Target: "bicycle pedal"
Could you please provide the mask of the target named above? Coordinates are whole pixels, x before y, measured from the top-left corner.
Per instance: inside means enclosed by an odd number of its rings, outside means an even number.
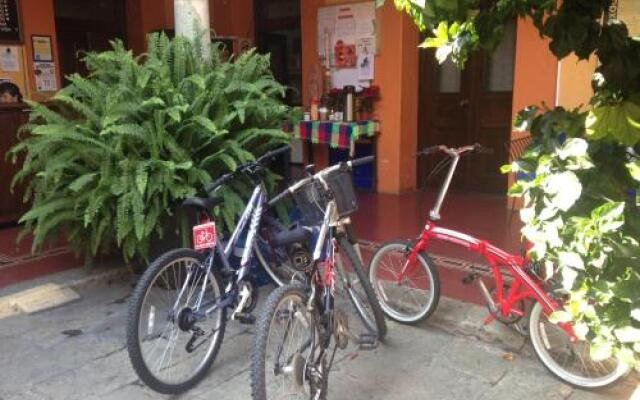
[[[377,335],[367,334],[361,334],[359,338],[358,345],[359,343],[360,350],[368,351],[369,350],[373,350],[377,348],[379,343],[378,340]]]
[[[233,320],[237,320],[239,323],[251,325],[255,323],[256,318],[252,314],[246,313],[236,313]]]

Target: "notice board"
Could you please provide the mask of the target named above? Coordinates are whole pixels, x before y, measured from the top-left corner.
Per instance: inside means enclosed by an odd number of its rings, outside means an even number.
[[[373,79],[373,59],[375,54],[376,20],[375,5],[373,1],[366,1],[319,8],[318,13],[317,45],[318,53],[324,66],[332,71],[333,86],[340,88],[346,85],[363,86],[368,86],[368,81]]]
[[[7,42],[21,42],[21,32],[20,21],[17,4],[17,0],[0,0],[0,41]]]

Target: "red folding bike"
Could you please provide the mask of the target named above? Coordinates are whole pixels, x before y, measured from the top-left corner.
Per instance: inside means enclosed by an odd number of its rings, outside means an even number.
[[[529,335],[536,354],[548,370],[562,380],[577,387],[589,389],[607,386],[627,374],[628,368],[613,357],[606,360],[595,360],[590,357],[588,342],[577,337],[571,323],[552,323],[548,318],[553,312],[561,309],[568,296],[552,280],[543,278],[537,263],[533,263],[526,257],[513,255],[487,242],[463,233],[437,226],[436,222],[440,220],[440,210],[461,157],[475,153],[492,153],[492,150],[477,144],[458,148],[443,146],[430,147],[419,152],[418,156],[442,152],[447,155],[450,166],[426,225],[417,240],[411,241],[396,240],[386,243],[374,254],[369,268],[370,278],[384,312],[390,318],[398,322],[412,324],[428,318],[436,309],[440,294],[440,283],[437,269],[427,252],[433,241],[439,240],[459,246],[484,258],[489,268],[488,274],[494,278],[493,290],[489,290],[481,275],[476,272],[463,279],[464,283],[477,285],[488,305],[489,315],[485,323],[489,323],[495,320],[517,327],[520,332]],[[518,323],[528,314],[529,319],[528,330]]]

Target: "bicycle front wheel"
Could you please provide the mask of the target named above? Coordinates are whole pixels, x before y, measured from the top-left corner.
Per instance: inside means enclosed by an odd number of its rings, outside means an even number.
[[[382,340],[386,336],[387,328],[383,311],[369,280],[363,269],[362,263],[354,247],[345,236],[341,235],[337,238],[340,249],[337,254],[337,266],[344,284],[343,290],[345,290],[350,300],[354,306],[360,318],[369,332],[377,335],[378,340]]]
[[[127,346],[130,359],[136,372],[142,381],[155,391],[165,394],[178,394],[189,390],[202,380],[215,359],[223,339],[226,319],[224,307],[216,310],[206,317],[198,317],[197,314],[204,303],[212,304],[222,293],[220,278],[215,270],[207,271],[204,255],[189,249],[178,249],[166,253],[153,262],[143,275],[134,290],[130,301],[127,328]]]
[[[303,287],[298,285],[285,285],[272,292],[257,323],[252,354],[251,382],[253,400],[265,400],[326,399],[328,373],[324,360],[317,366],[313,357],[318,354],[314,349],[318,340],[315,314],[307,309],[308,297]]]
[[[590,356],[590,348],[589,343],[585,341],[571,342],[567,334],[556,324],[549,321],[540,303],[536,303],[531,312],[529,329],[531,342],[538,357],[546,368],[558,378],[569,384],[582,389],[596,389],[612,384],[629,372],[629,368],[614,357],[600,361],[593,360]]]
[[[417,323],[429,317],[437,307],[440,294],[440,282],[436,267],[427,255],[419,253],[416,264],[407,270],[402,277],[402,272],[406,265],[412,248],[408,242],[396,241],[383,245],[372,257],[369,270],[369,277],[384,312],[389,318],[402,323]]]

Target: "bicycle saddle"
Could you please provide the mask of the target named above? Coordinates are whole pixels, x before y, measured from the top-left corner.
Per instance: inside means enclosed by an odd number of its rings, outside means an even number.
[[[312,237],[313,233],[311,228],[305,226],[301,226],[291,230],[278,233],[272,238],[271,243],[274,246],[285,246],[290,245],[296,243],[307,243]]]
[[[213,207],[220,204],[224,202],[223,197],[217,196],[204,198],[200,197],[194,197],[185,199],[182,204],[183,207],[189,207],[209,213]]]

